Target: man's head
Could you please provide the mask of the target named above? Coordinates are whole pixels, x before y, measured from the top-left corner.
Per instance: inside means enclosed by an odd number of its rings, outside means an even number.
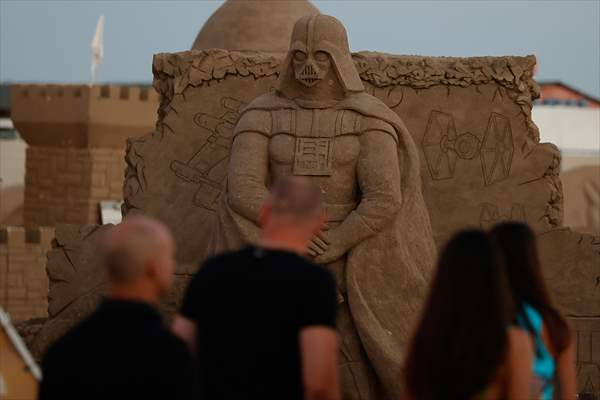
[[[282,242],[287,241],[293,246],[305,248],[311,237],[322,228],[324,220],[324,214],[322,209],[320,188],[305,177],[295,176],[288,176],[279,180],[273,185],[270,197],[261,210],[260,222],[263,229],[263,239]]]
[[[117,292],[121,295],[133,297],[140,295],[150,300],[155,301],[169,290],[172,280],[172,275],[174,268],[174,242],[168,229],[161,223],[151,218],[142,216],[131,216],[108,232],[104,245],[104,253],[110,285],[113,293]]]

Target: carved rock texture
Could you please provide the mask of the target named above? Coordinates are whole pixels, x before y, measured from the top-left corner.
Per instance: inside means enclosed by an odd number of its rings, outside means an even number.
[[[105,271],[99,253],[100,246],[104,235],[113,225],[109,224],[100,226],[96,225],[80,227],[73,225],[59,225],[56,229],[56,236],[49,253],[46,268],[50,282],[48,316],[47,320],[35,319],[20,325],[20,330],[24,333],[35,357],[39,360],[49,345],[75,324],[93,311],[106,293],[107,289]],[[159,307],[165,316],[171,316],[179,306],[185,289],[197,266],[193,265],[177,265],[172,289]]]
[[[46,268],[49,280],[48,307],[48,318],[41,329],[36,333],[31,349],[38,360],[49,344],[55,340],[76,323],[94,310],[106,290],[106,280],[98,252],[102,236],[112,225],[78,227],[74,225],[59,225],[56,229],[52,247],[48,254],[48,260]]]

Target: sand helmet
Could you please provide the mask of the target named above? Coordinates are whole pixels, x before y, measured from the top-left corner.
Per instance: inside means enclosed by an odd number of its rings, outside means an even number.
[[[306,16],[298,20],[293,29],[289,51],[282,65],[279,83],[280,90],[284,87],[287,79],[292,79],[306,87],[312,87],[322,81],[332,66],[345,92],[353,92],[364,91],[364,87],[357,72],[350,54],[346,31],[343,25],[334,17],[320,14]]]

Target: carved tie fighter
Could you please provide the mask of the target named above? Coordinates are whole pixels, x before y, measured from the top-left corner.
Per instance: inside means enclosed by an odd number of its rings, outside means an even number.
[[[509,177],[514,149],[509,119],[499,114],[492,112],[482,141],[476,136],[469,132],[457,135],[453,115],[435,110],[431,112],[422,143],[426,162],[431,175],[434,180],[453,179],[458,159],[467,160],[473,160],[479,153],[481,162],[485,186]]]
[[[496,113],[492,113],[489,120],[487,129],[483,141],[481,153],[481,159],[485,182],[487,185],[503,179],[509,176],[514,150],[510,121],[505,117]]]
[[[468,132],[457,135],[453,115],[437,111],[432,111],[423,140],[423,147],[425,154],[426,161],[433,179],[439,180],[453,178],[457,161],[457,158],[469,160],[475,157],[479,151],[480,143],[479,139],[474,135]]]

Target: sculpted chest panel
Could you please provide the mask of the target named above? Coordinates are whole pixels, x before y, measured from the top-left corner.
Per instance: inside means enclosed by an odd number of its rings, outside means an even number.
[[[293,174],[297,175],[320,176],[331,176],[334,168],[347,164],[357,159],[360,149],[358,138],[358,123],[359,115],[351,111],[322,109],[301,109],[299,110],[280,110],[272,112],[272,132],[269,147],[270,160],[279,164],[291,165]]]

